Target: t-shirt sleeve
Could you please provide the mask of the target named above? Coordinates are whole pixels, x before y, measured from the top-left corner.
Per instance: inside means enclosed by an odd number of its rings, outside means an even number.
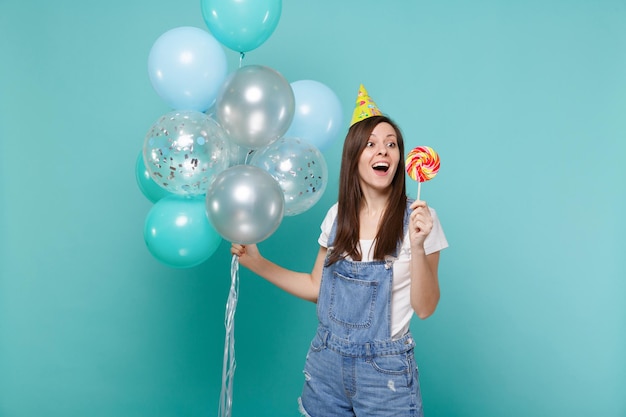
[[[338,209],[337,203],[335,203],[328,211],[320,227],[321,231],[320,235],[318,239],[318,243],[323,247],[328,248],[328,241],[330,233],[332,229],[333,224],[337,215]]]

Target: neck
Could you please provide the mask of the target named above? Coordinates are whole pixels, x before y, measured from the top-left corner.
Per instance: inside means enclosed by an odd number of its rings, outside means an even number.
[[[380,216],[382,212],[386,209],[389,198],[389,192],[385,193],[367,192],[369,193],[364,193],[364,196],[361,207],[361,212],[368,216]]]

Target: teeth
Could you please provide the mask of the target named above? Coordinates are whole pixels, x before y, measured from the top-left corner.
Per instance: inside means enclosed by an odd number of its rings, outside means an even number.
[[[384,171],[386,172],[389,168],[389,164],[384,162],[379,162],[377,163],[376,163],[371,167],[375,170]]]

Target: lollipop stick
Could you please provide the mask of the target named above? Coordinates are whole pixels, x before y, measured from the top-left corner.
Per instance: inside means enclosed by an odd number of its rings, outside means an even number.
[[[421,182],[418,182],[417,200],[420,200],[421,186]]]

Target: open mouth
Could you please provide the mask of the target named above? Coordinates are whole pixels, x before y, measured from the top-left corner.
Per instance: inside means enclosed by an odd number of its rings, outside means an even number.
[[[372,167],[375,171],[383,172],[386,173],[389,169],[389,164],[382,162],[377,162],[379,163],[375,163]]]

